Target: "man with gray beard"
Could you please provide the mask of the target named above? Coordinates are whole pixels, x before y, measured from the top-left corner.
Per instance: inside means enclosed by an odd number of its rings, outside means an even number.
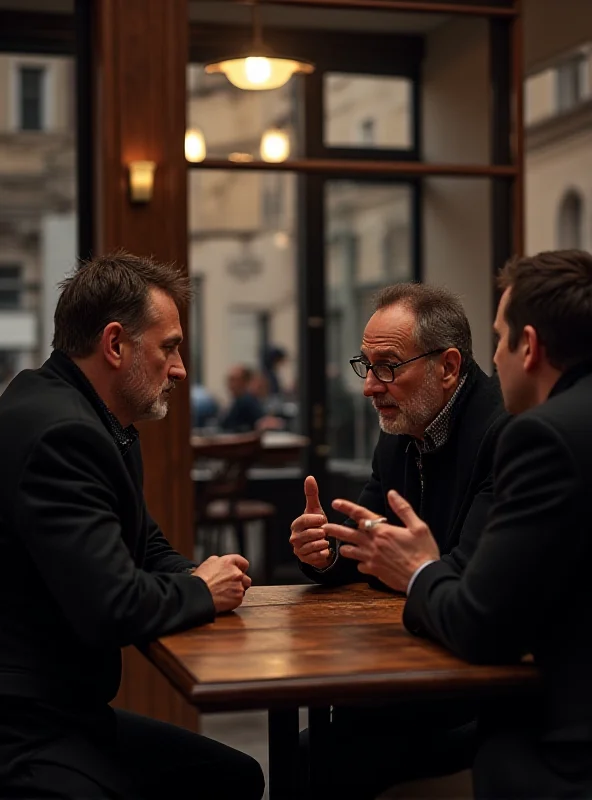
[[[400,525],[386,497],[392,488],[406,498],[430,527],[444,560],[460,573],[474,552],[492,501],[492,465],[497,438],[507,420],[497,379],[488,377],[473,360],[471,329],[459,299],[443,288],[407,283],[384,288],[376,297],[375,312],[365,327],[360,353],[349,361],[378,414],[381,431],[373,456],[372,473],[357,502],[391,524]],[[438,708],[432,703],[429,711],[423,708],[351,709],[333,709],[331,746],[336,753],[355,752],[356,758],[346,771],[339,768],[340,759],[327,753],[326,787],[342,798],[372,798],[394,782],[420,776],[454,771],[470,764],[473,740],[464,723],[473,716],[470,710],[444,704]],[[307,503],[303,514],[292,522],[290,541],[304,573],[319,584],[336,585],[365,580],[377,588],[386,588],[376,577],[362,575],[356,561],[340,556],[337,542],[326,535],[323,526],[328,521],[320,503],[316,479],[309,475],[303,484]],[[426,751],[426,736],[432,744]],[[345,524],[357,527],[350,519]]]

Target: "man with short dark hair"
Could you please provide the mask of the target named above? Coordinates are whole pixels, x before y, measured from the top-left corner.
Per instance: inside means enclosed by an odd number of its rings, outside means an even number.
[[[412,633],[436,639],[463,658],[478,663],[512,663],[531,652],[542,676],[542,695],[531,702],[496,703],[483,721],[483,742],[473,769],[477,799],[592,797],[592,649],[589,632],[592,609],[590,511],[592,488],[592,435],[589,416],[592,405],[592,255],[574,250],[549,252],[510,261],[501,274],[502,295],[494,327],[498,342],[495,358],[507,410],[516,415],[501,434],[495,460],[494,502],[477,549],[462,575],[443,559],[429,523],[398,492],[389,493],[389,505],[403,525],[378,524],[375,512],[339,499],[333,506],[353,519],[360,530],[327,524],[326,533],[341,539],[340,557],[351,559],[393,589],[408,592],[403,622]],[[376,562],[376,538],[393,554],[389,565]],[[372,536],[365,532],[367,520],[373,525]]]
[[[215,620],[216,614],[237,608],[250,584],[247,561],[239,555],[212,557],[199,566],[174,551],[148,512],[142,492],[142,461],[135,421],[164,418],[172,389],[187,376],[179,351],[182,337],[178,308],[189,298],[189,279],[169,265],[121,252],[83,264],[63,283],[55,314],[54,352],[40,369],[20,372],[0,398],[0,628],[0,796],[11,798],[123,798],[130,800],[170,797],[261,798],[264,783],[259,765],[248,756],[185,730],[109,707],[121,680],[121,648]]]
[[[357,502],[393,524],[399,521],[387,501],[387,493],[393,488],[411,497],[429,521],[447,564],[460,574],[471,556],[486,519],[492,496],[492,461],[498,434],[506,421],[496,380],[485,375],[473,360],[470,327],[460,301],[445,289],[419,284],[397,284],[379,292],[375,312],[365,327],[360,354],[349,362],[358,376],[364,380],[364,391],[378,413],[381,431],[373,457],[372,474]],[[417,776],[452,772],[470,765],[473,751],[472,707],[451,703],[423,705],[414,703],[378,708],[336,708],[333,712],[326,771],[327,790],[342,798],[372,798],[393,783]],[[291,542],[305,575],[327,586],[365,580],[382,589],[386,584],[342,556],[333,539],[328,537],[315,479],[311,475],[305,479],[306,511],[292,523]],[[338,754],[356,752],[345,769]],[[392,557],[386,548],[377,555],[387,565]]]

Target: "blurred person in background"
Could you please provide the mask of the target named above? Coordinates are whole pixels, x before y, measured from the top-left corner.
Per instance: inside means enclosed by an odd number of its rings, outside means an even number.
[[[275,416],[268,414],[261,399],[254,393],[253,388],[260,394],[264,386],[260,381],[256,382],[254,387],[253,380],[256,375],[253,370],[245,365],[238,364],[231,368],[227,376],[227,384],[230,395],[233,399],[227,410],[220,419],[220,427],[227,432],[239,433],[255,430],[267,430],[280,429],[284,426],[282,420]]]
[[[278,373],[278,368],[287,361],[287,353],[282,347],[271,345],[264,350],[262,358],[262,372],[267,378],[269,389],[269,394],[273,397],[284,393]]]
[[[211,394],[207,388],[200,384],[193,384],[190,389],[191,424],[193,428],[203,428],[209,426],[216,427],[219,411],[219,404],[215,397]]]

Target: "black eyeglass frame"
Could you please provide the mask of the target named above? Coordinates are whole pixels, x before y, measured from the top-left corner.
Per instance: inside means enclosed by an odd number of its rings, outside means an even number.
[[[441,354],[450,348],[438,348],[407,360],[396,364],[384,363],[373,365],[369,364],[361,355],[350,359],[349,362],[356,375],[365,381],[369,370],[372,371],[377,380],[383,383],[390,383],[395,381],[395,371],[401,367],[423,358],[436,354]],[[375,373],[378,367],[382,368],[387,367],[390,371],[391,377],[388,381],[380,377]],[[355,364],[363,364],[366,368],[366,376],[361,376],[356,370]]]

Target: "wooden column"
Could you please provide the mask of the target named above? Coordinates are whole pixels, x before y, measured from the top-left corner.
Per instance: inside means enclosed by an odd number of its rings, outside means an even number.
[[[172,261],[187,268],[187,174],[184,151],[186,89],[185,82],[188,47],[188,0],[93,0],[93,134],[95,203],[94,252],[103,253],[122,247],[135,254],[153,255],[161,261]],[[149,509],[175,548],[190,557],[193,547],[189,433],[189,388],[186,382],[175,392],[167,419],[141,425],[141,438],[145,469],[145,493]],[[197,719],[158,673],[131,647],[125,654],[124,680],[116,704],[155,717],[195,728]],[[143,205],[132,205],[128,195],[128,163],[133,160],[150,160],[156,163],[153,200]],[[181,322],[186,329],[186,314]]]

